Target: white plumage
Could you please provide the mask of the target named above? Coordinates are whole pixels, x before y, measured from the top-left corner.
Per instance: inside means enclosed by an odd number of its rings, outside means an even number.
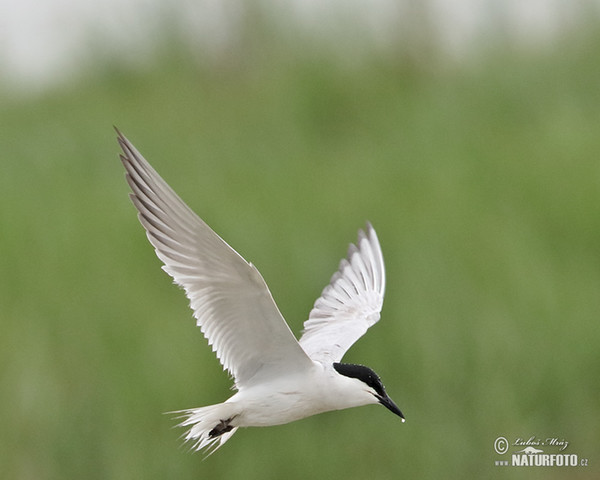
[[[227,441],[239,427],[282,424],[326,411],[379,402],[403,418],[400,411],[387,395],[377,375],[366,367],[338,363],[349,347],[379,320],[385,286],[385,274],[382,254],[375,231],[370,224],[359,232],[357,245],[350,245],[348,254],[316,302],[304,326],[304,333],[298,342],[281,315],[265,282],[257,269],[238,254],[184,203],[124,136],[118,131],[118,140],[123,152],[121,157],[132,192],[130,196],[138,212],[138,216],[157,255],[164,264],[163,269],[185,290],[198,325],[224,367],[234,379],[237,392],[223,404],[181,411],[184,420],[181,425],[190,427],[186,437],[197,450],[206,449],[210,453]]]
[[[341,260],[339,268],[314,304],[308,319],[304,324],[304,331],[299,343],[312,360],[323,362],[339,362],[347,350],[373,325],[379,320],[383,301],[385,286],[385,273],[383,259],[379,243],[375,231],[370,224],[367,224],[367,232],[359,231],[357,245],[351,244],[349,248],[347,258]]]

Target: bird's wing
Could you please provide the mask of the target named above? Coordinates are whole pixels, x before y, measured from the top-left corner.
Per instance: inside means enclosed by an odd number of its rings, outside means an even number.
[[[308,320],[304,324],[304,332],[299,343],[312,360],[323,362],[339,362],[347,350],[374,324],[379,320],[383,301],[385,286],[385,272],[382,254],[376,233],[372,226],[368,223],[365,231],[359,230],[357,244],[350,245],[347,257],[341,261],[338,271],[332,276],[331,280],[315,303]]]
[[[157,255],[164,264],[163,268],[186,293],[199,326],[225,369],[232,374],[238,389],[258,374],[277,375],[292,370],[307,368],[313,364],[302,349],[280,313],[264,280],[257,269],[236,252],[185,204],[123,135],[119,131],[118,140],[123,152],[121,159],[125,167],[127,180],[133,192],[130,196],[138,212],[138,216]]]

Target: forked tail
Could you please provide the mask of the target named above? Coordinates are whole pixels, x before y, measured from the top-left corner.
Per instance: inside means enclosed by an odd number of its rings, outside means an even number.
[[[234,434],[238,427],[231,424],[237,415],[234,403],[222,403],[199,408],[173,412],[181,415],[177,418],[184,418],[186,419],[176,426],[183,427],[192,426],[183,436],[186,442],[192,442],[192,450],[199,451],[204,451],[207,457],[213,453],[219,448]]]

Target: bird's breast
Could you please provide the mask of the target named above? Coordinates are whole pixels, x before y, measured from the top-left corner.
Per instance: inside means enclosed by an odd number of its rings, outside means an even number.
[[[322,376],[318,373],[307,375],[297,375],[288,378],[284,377],[273,382],[242,389],[227,401],[238,403],[241,412],[238,419],[239,426],[265,426],[283,424],[287,423],[330,410],[336,409],[323,393],[325,389]]]

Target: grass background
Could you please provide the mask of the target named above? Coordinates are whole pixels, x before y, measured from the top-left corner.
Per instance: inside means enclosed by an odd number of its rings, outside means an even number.
[[[158,61],[136,70],[108,62],[82,80],[31,99],[12,100],[6,91],[1,95],[0,174],[0,403],[0,463],[4,479],[114,478],[377,479],[418,478],[595,478],[600,474],[600,324],[600,94],[600,41],[594,36],[569,41],[544,55],[503,50],[461,67],[376,55],[357,63],[336,62],[323,53],[259,39],[228,62],[209,66],[190,60],[192,53],[172,45],[157,54]],[[388,283],[382,321],[354,346],[344,360],[367,364],[377,371],[407,418],[406,425],[377,406],[329,413],[284,426],[239,431],[221,451],[206,460],[179,447],[180,432],[163,412],[224,401],[230,384],[193,321],[184,296],[161,270],[129,201],[112,125],[119,127],[194,210],[246,258],[258,266],[295,333],[365,219],[376,226],[386,259]],[[499,434],[511,439],[554,436],[571,442],[566,452],[589,458],[589,468],[503,469],[494,465],[493,441]]]

